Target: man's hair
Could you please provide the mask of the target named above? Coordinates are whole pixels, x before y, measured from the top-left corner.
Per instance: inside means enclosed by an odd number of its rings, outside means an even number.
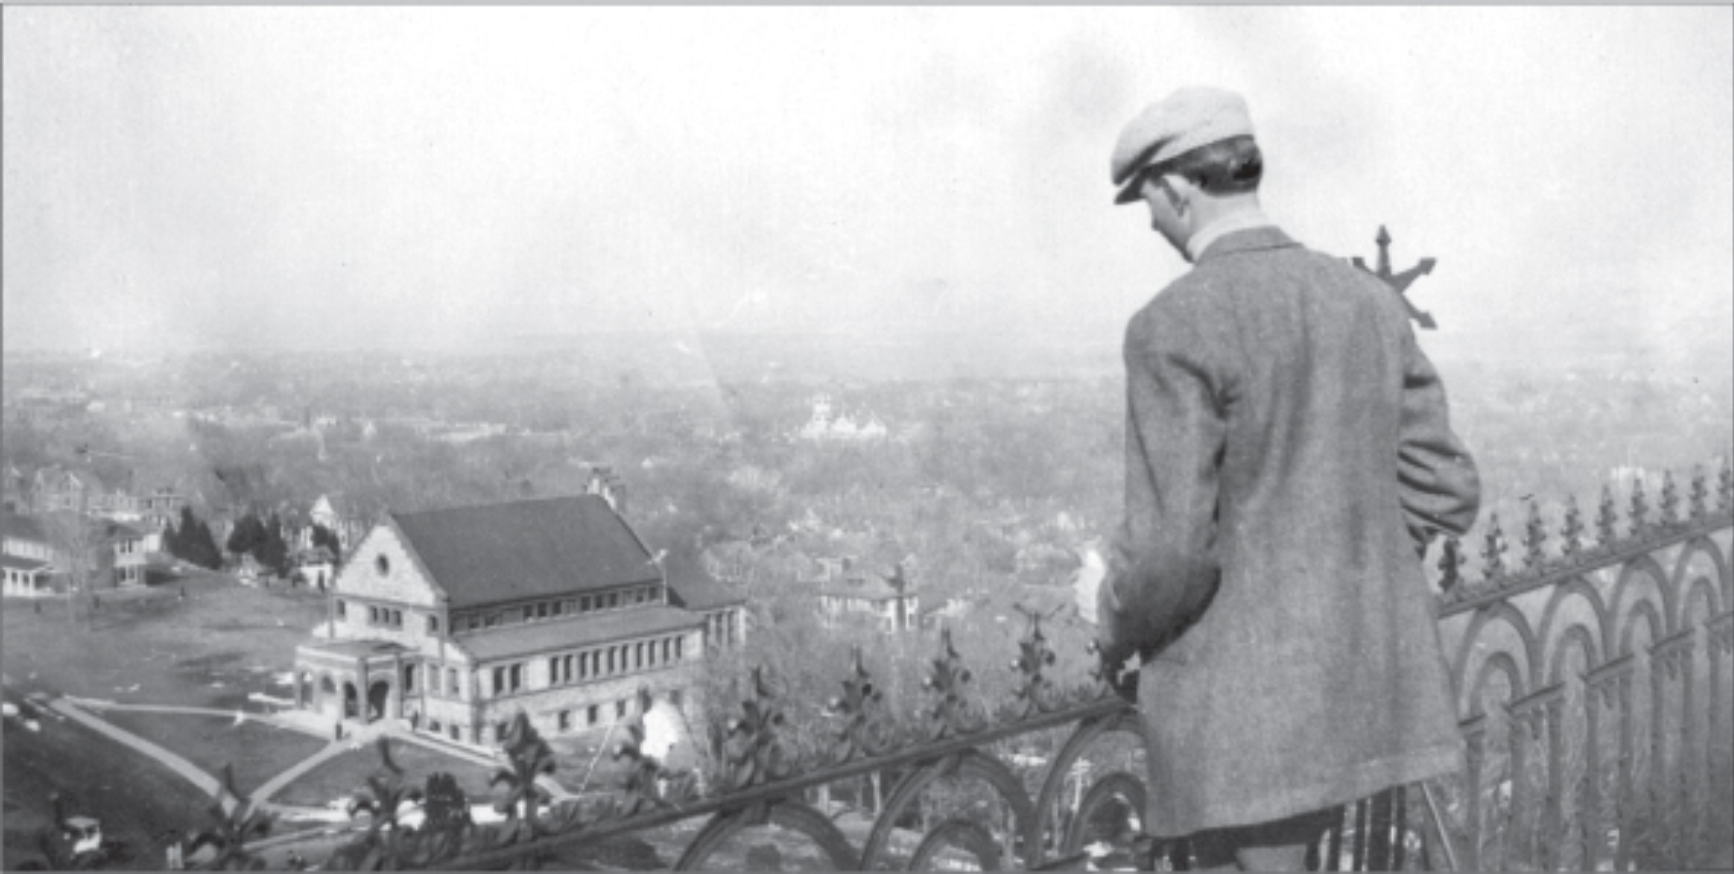
[[[1184,153],[1150,168],[1150,173],[1157,175],[1172,173],[1184,176],[1210,194],[1236,194],[1256,191],[1262,178],[1262,155],[1253,137],[1244,135],[1221,140]]]

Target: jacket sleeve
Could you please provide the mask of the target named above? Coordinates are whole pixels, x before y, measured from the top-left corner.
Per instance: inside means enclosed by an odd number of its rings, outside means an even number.
[[[1480,489],[1477,469],[1469,451],[1450,428],[1446,392],[1435,369],[1416,342],[1412,330],[1405,324],[1403,332],[1404,378],[1398,456],[1398,473],[1402,508],[1406,524],[1419,552],[1439,531],[1462,536],[1473,524],[1480,505]]]
[[[1219,579],[1215,537],[1220,460],[1227,432],[1220,400],[1220,377],[1205,359],[1212,340],[1185,326],[1193,320],[1163,319],[1160,311],[1146,310],[1129,325],[1124,348],[1128,396],[1125,455],[1125,515],[1110,544],[1107,573],[1098,592],[1098,646],[1107,661],[1118,665],[1133,653],[1160,649],[1206,607]]]

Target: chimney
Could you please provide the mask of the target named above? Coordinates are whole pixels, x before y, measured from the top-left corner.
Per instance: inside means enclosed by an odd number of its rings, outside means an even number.
[[[599,495],[605,499],[613,511],[618,515],[624,516],[627,511],[627,489],[623,480],[612,473],[611,468],[604,466],[592,466],[591,475],[585,493]]]

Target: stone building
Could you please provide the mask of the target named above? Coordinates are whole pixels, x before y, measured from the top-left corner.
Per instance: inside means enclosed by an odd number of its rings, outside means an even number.
[[[744,638],[744,598],[720,590],[714,581],[688,573],[672,581],[629,525],[600,494],[585,494],[383,516],[347,556],[328,589],[328,618],[296,652],[295,705],[337,719],[402,719],[418,730],[473,744],[497,743],[516,712],[523,710],[541,732],[554,735],[602,727],[637,714],[640,689],[696,717],[697,675],[707,647],[732,645]]]

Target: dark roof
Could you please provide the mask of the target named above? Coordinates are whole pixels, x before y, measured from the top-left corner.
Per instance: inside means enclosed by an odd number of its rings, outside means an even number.
[[[5,536],[41,543],[47,543],[48,539],[39,518],[35,516],[11,513],[5,513],[1,525]]]
[[[347,657],[385,655],[408,651],[408,647],[394,642],[366,639],[347,639],[345,640],[320,640],[305,642],[298,645],[297,649],[301,651],[325,653]]]
[[[852,574],[846,578],[829,580],[820,585],[820,594],[848,598],[854,598],[872,600],[890,600],[905,594],[884,578],[871,572],[859,575]]]
[[[101,520],[96,526],[104,538],[112,540],[119,539],[142,539],[145,535],[137,529],[127,524],[113,520]]]
[[[745,593],[714,578],[693,560],[669,556],[664,563],[668,587],[668,596],[671,604],[693,610],[706,610],[741,604],[747,600]]]
[[[514,601],[660,581],[660,574],[642,543],[599,495],[580,495],[391,515],[392,521],[454,608]]]
[[[30,572],[52,567],[50,563],[34,559],[8,554],[0,554],[0,566],[6,569]]]
[[[703,618],[677,607],[651,606],[601,615],[585,614],[562,620],[502,626],[487,630],[460,634],[455,639],[456,644],[478,661],[484,661],[595,645],[623,639],[701,627]]]

